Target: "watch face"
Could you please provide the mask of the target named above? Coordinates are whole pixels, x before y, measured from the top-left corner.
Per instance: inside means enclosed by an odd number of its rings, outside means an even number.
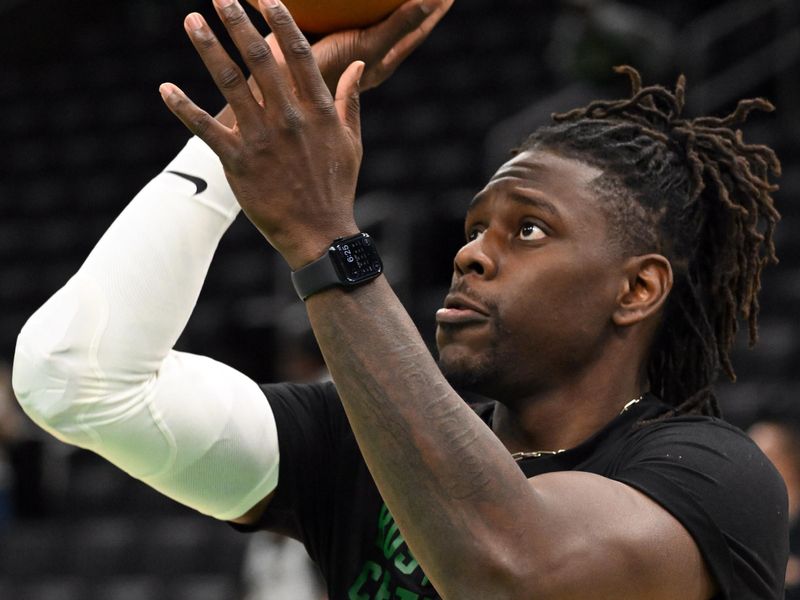
[[[336,241],[330,249],[330,254],[335,267],[344,282],[355,284],[375,277],[382,272],[382,263],[372,239],[368,234],[363,233],[356,236]]]

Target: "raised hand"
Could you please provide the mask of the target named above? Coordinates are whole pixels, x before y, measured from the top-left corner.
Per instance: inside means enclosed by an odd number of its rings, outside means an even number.
[[[388,78],[398,67],[427,37],[452,6],[454,0],[409,0],[383,21],[371,27],[361,30],[355,29],[328,35],[313,45],[313,51],[329,89],[334,90],[340,76],[348,65],[356,60],[364,61],[366,66],[361,81],[361,91],[376,87]],[[271,43],[274,52],[278,44]]]
[[[328,88],[333,94],[343,72],[353,61],[360,60],[366,63],[360,86],[362,92],[382,84],[428,36],[453,5],[453,0],[410,0],[402,5],[383,21],[369,28],[348,30],[328,35],[313,44],[312,51]],[[283,54],[273,34],[269,34],[266,39],[278,63],[285,68]],[[233,125],[234,119],[230,107],[226,106],[216,117],[225,125]],[[256,98],[260,100],[260,90],[251,77],[250,84]]]
[[[358,232],[353,215],[353,204],[362,151],[360,137],[359,82],[365,63],[356,60],[344,70],[333,97],[315,61],[311,46],[299,30],[285,7],[277,0],[261,0],[260,8],[284,57],[286,69],[282,69],[269,45],[255,28],[237,0],[214,0],[216,10],[249,70],[263,100],[256,99],[242,72],[222,47],[201,14],[191,13],[185,20],[186,31],[216,84],[228,102],[235,116],[235,122],[228,126],[215,119],[195,104],[173,83],[162,84],[160,91],[170,110],[196,135],[206,142],[220,158],[231,186],[244,212],[274,247],[282,254],[293,270],[319,257],[333,239]]]

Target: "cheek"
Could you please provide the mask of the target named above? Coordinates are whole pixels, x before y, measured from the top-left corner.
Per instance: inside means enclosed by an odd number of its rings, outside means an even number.
[[[499,317],[506,330],[512,334],[527,332],[529,341],[536,343],[564,343],[570,338],[583,339],[597,335],[610,324],[616,297],[616,287],[607,276],[603,276],[600,266],[588,265],[578,269],[573,262],[563,262],[537,274],[535,278],[528,279],[524,285],[505,295]]]

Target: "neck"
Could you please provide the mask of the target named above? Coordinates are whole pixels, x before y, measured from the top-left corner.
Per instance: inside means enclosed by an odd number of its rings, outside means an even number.
[[[602,377],[607,382],[604,386],[599,377],[588,376],[574,381],[567,385],[536,392],[528,396],[509,403],[497,402],[493,420],[493,431],[511,452],[550,451],[573,448],[600,430],[618,415],[629,402],[641,396],[644,386],[638,374],[633,373],[624,378],[621,373],[617,373],[618,378]]]

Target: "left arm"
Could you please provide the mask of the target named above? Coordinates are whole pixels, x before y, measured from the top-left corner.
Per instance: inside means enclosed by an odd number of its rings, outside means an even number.
[[[307,302],[310,319],[362,452],[381,493],[421,566],[444,598],[637,598],[710,598],[714,587],[695,542],[679,522],[650,498],[623,484],[592,474],[575,472],[547,474],[527,480],[500,441],[444,380],[412,322],[383,278],[350,292],[333,290],[312,296]]]
[[[446,383],[411,321],[383,277],[348,294],[334,289],[315,295],[307,301],[310,318],[362,452],[381,493],[418,560],[439,592],[447,598],[569,598],[573,597],[654,598],[708,598],[710,584],[698,551],[686,531],[665,511],[631,488],[599,477],[582,474],[559,474],[527,481],[502,444]],[[161,87],[165,100],[176,115],[219,154],[242,209],[294,270],[321,256],[332,239],[357,232],[352,210],[360,155],[358,85],[362,64],[351,64],[340,79],[335,98],[328,92],[309,47],[282,5],[261,7],[284,54],[293,82],[286,82],[267,45],[243,17],[238,4],[223,8],[217,10],[245,59],[264,98],[263,108],[252,96],[243,77],[204,23],[190,16],[186,26],[197,49],[238,118],[230,128],[212,119],[170,83]],[[359,322],[357,336],[351,325]]]

